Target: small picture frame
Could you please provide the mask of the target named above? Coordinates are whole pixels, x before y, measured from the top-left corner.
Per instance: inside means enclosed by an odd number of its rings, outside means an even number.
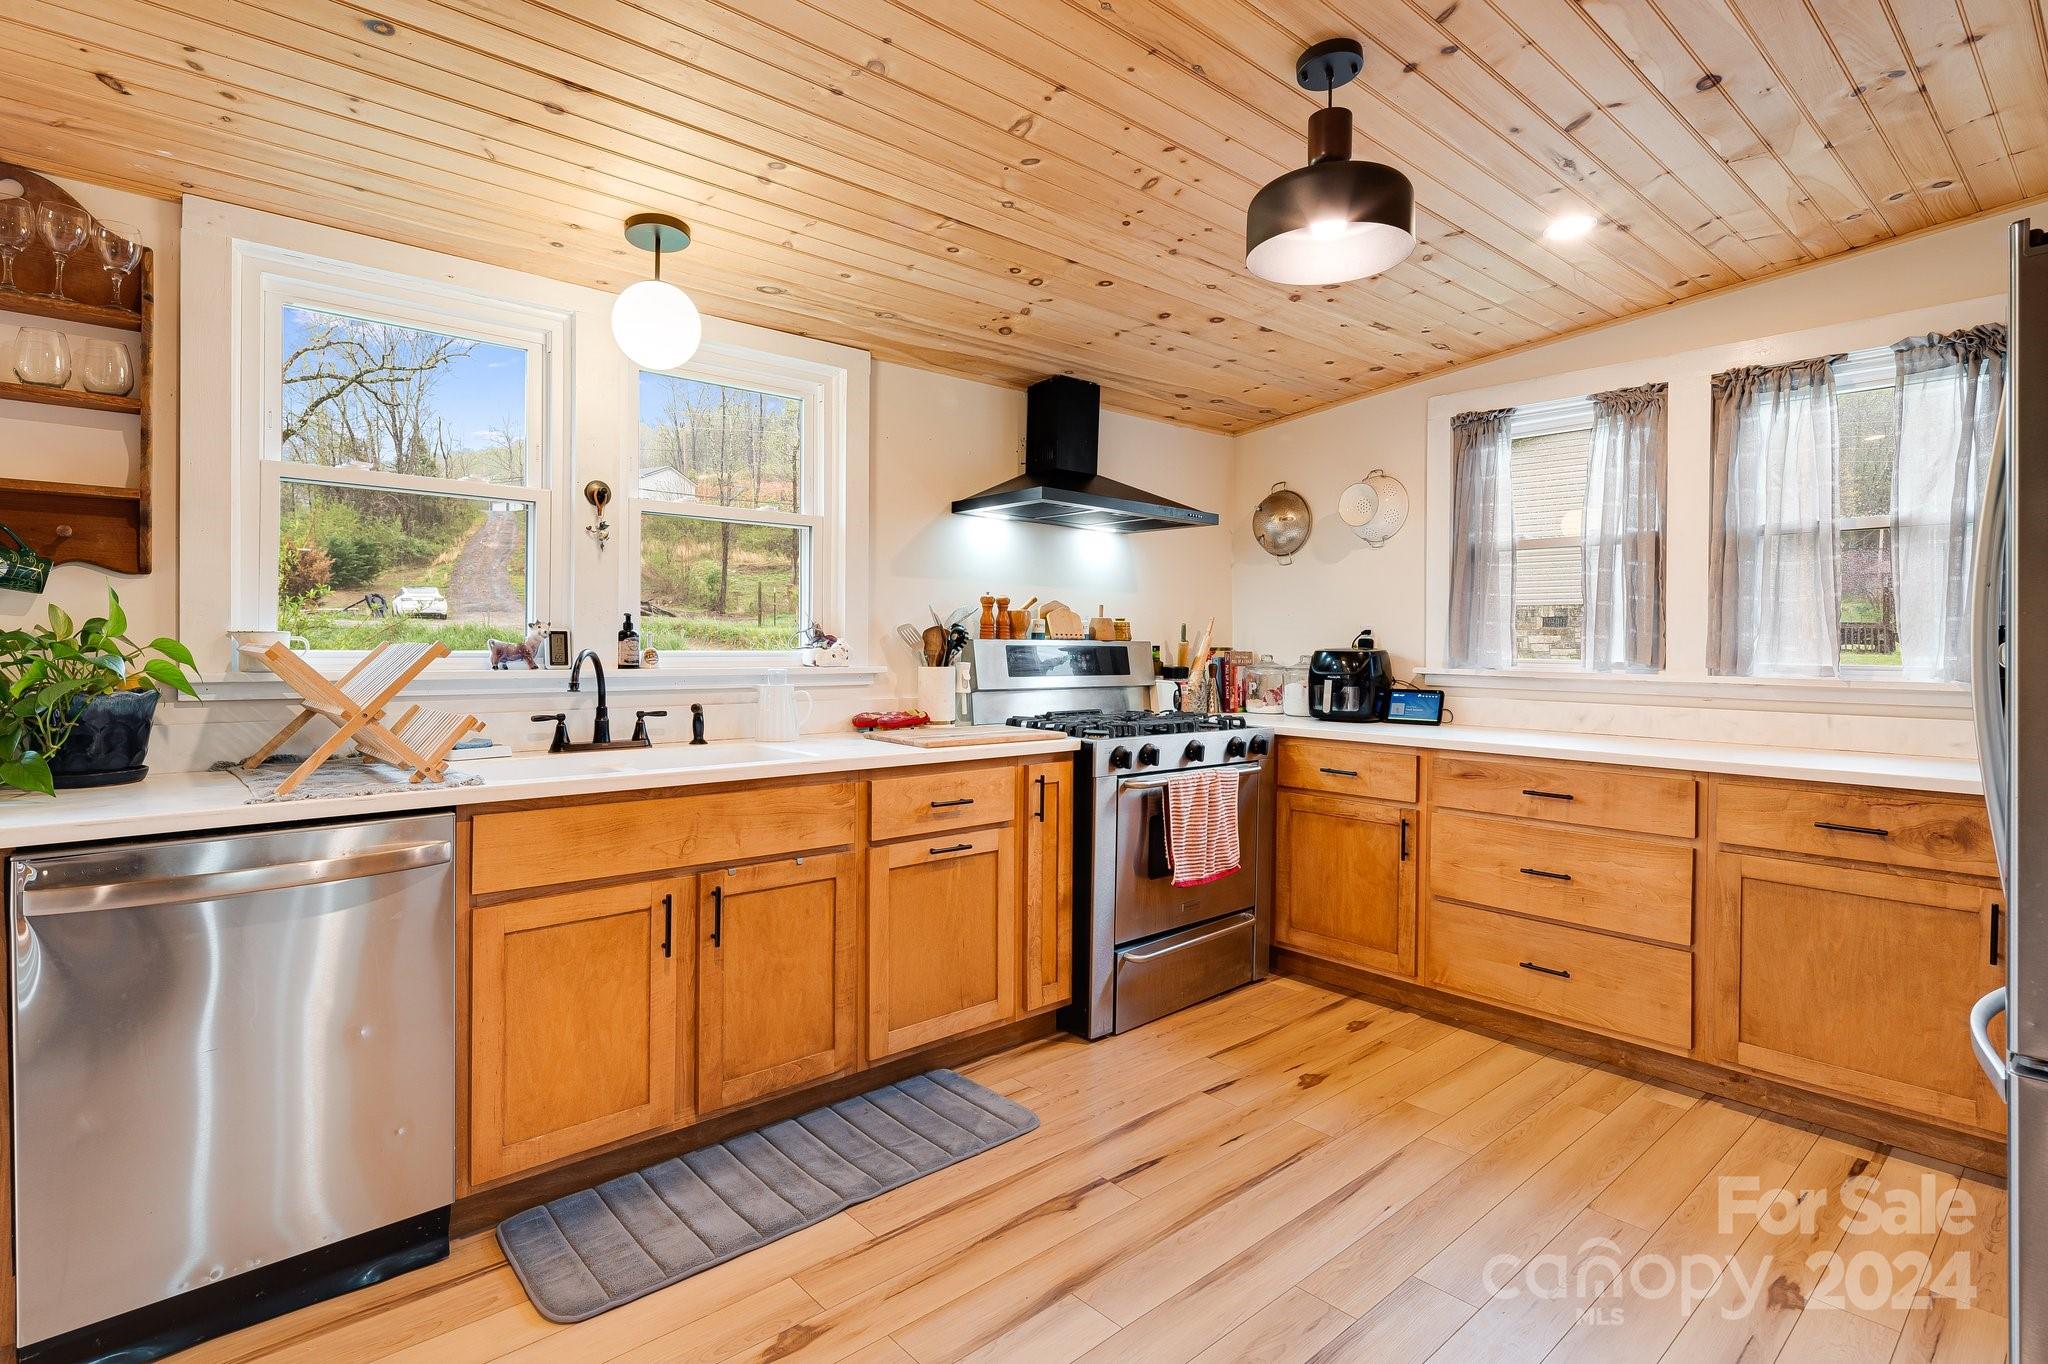
[[[550,629],[546,633],[546,665],[551,668],[560,668],[569,666],[571,661],[570,631],[564,629]]]

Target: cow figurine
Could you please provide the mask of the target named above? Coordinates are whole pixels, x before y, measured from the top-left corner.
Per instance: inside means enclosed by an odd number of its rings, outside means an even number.
[[[520,642],[510,642],[491,638],[488,642],[490,669],[495,670],[509,670],[516,662],[524,662],[529,671],[539,669],[545,654],[545,629],[536,621],[530,625],[528,635]]]

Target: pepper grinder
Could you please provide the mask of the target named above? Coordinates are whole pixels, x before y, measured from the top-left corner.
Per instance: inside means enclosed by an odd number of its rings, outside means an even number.
[[[980,596],[981,614],[978,626],[978,637],[982,639],[993,639],[997,637],[994,610],[995,599],[993,595]]]
[[[1000,596],[995,599],[996,612],[995,617],[995,637],[999,639],[1008,639],[1013,637],[1013,628],[1009,610],[1009,597]]]

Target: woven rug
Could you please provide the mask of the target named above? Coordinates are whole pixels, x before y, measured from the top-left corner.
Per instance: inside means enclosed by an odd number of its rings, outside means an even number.
[[[538,1311],[552,1322],[572,1323],[596,1316],[1035,1129],[1039,1120],[1031,1111],[949,1070],[934,1070],[652,1166],[517,1214],[499,1224],[498,1241]]]
[[[451,772],[444,780],[414,783],[408,770],[351,756],[334,758],[312,773],[291,792],[280,796],[276,788],[304,761],[302,756],[275,755],[253,771],[231,761],[215,763],[212,770],[234,774],[250,792],[244,803],[273,803],[379,794],[397,791],[443,789],[481,784],[482,778],[472,773]]]

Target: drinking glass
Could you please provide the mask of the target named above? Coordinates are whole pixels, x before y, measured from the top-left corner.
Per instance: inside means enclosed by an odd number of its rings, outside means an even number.
[[[44,387],[61,388],[68,382],[71,372],[71,358],[67,339],[63,333],[51,330],[25,327],[19,330],[15,339],[12,365],[15,375],[24,383]]]
[[[91,222],[89,215],[76,206],[47,200],[37,207],[37,230],[44,245],[52,252],[54,259],[53,285],[49,297],[67,300],[63,285],[63,276],[68,257],[86,242]]]
[[[81,385],[89,392],[119,396],[127,395],[135,385],[132,360],[126,345],[112,340],[94,339],[85,343],[79,365]]]
[[[20,291],[13,277],[14,259],[33,242],[35,231],[35,213],[32,205],[24,196],[0,200],[0,290]]]
[[[93,225],[92,240],[98,255],[109,277],[113,304],[120,307],[127,275],[139,261],[142,248],[137,230],[126,223],[100,220]]]

